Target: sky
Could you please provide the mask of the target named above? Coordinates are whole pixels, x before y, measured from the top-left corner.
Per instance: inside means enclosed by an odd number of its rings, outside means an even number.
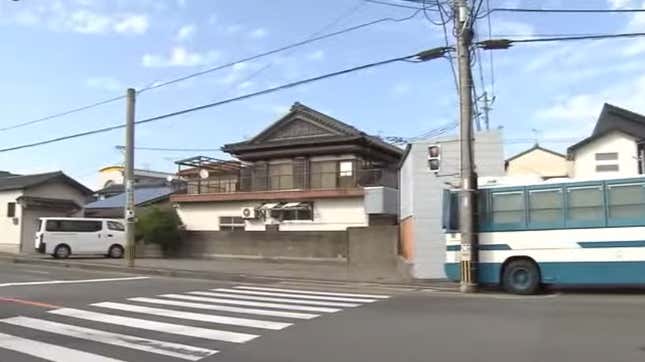
[[[330,32],[383,18],[402,19],[410,16],[415,10],[354,0],[301,1],[291,0],[22,0],[18,1],[0,0],[0,128],[125,94],[127,87],[141,88],[309,38],[314,34]],[[509,49],[493,51],[492,76],[489,51],[481,51],[482,83],[478,64],[473,68],[477,92],[496,96],[490,115],[491,128],[502,128],[507,157],[532,146],[531,140],[537,137],[541,145],[560,151],[590,134],[604,101],[645,115],[645,38],[530,44],[518,44]],[[414,137],[457,120],[457,96],[448,60],[437,59],[423,63],[396,63],[136,127],[136,145],[143,147],[218,149],[224,144],[248,139],[285,114],[294,102],[299,102],[344,121],[368,133],[383,136]],[[410,20],[385,22],[140,94],[137,98],[136,117],[142,119],[256,91],[297,80],[444,45],[443,27],[431,23],[421,12]],[[39,147],[0,153],[0,169],[22,174],[60,170],[95,188],[100,167],[123,162],[123,154],[115,147],[124,143],[123,129]],[[527,14],[498,12],[491,15],[492,36],[517,39],[552,34],[618,33],[645,31],[645,14]],[[125,122],[125,103],[120,101],[16,129],[0,131],[0,149]],[[490,0],[491,7],[596,8],[645,8],[644,0]],[[226,159],[222,152],[164,152],[139,150],[135,159],[136,167],[171,172],[177,169],[173,161],[199,154]],[[476,33],[481,40],[489,37],[486,18],[476,22]],[[435,12],[428,13],[432,20],[439,21]]]

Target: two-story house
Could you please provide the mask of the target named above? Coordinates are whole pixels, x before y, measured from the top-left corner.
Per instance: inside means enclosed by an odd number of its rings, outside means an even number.
[[[581,179],[626,177],[635,176],[645,173],[645,150],[644,146],[645,132],[645,116],[605,103],[601,112],[594,129],[590,136],[568,148],[568,158],[573,163],[570,177]]]
[[[351,227],[362,227],[378,224],[396,224],[398,208],[398,188],[397,165],[403,153],[401,149],[329,116],[295,102],[289,113],[249,140],[225,145],[222,149],[234,157],[237,161],[223,161],[200,157],[179,161],[179,175],[188,183],[187,194],[171,196],[186,230],[192,231],[341,231]]]

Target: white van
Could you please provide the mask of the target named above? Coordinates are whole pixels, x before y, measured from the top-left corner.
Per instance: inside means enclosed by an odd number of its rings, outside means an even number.
[[[125,248],[125,229],[123,221],[115,219],[69,218],[39,218],[39,225],[35,237],[35,248],[39,253],[51,255],[55,258],[66,258],[72,255],[104,255],[108,257],[117,258],[123,257]]]

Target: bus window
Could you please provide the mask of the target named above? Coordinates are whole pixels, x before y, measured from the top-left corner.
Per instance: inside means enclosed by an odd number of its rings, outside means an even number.
[[[544,190],[530,190],[528,195],[529,209],[529,225],[533,227],[550,227],[561,226],[563,222],[563,202],[561,189],[546,189]]]
[[[607,190],[608,217],[611,224],[640,224],[645,216],[645,205],[643,202],[643,195],[645,184],[638,183],[636,184],[630,184],[608,185]]]
[[[574,226],[602,226],[604,223],[604,211],[602,186],[592,186],[572,187],[567,189],[567,225]]]
[[[515,191],[511,192],[492,192],[492,222],[494,227],[511,228],[521,228],[525,226],[525,218],[524,195],[523,191]]]

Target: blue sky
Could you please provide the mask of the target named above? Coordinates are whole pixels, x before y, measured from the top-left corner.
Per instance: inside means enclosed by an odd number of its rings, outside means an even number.
[[[18,2],[0,1],[0,128],[125,93],[127,87],[139,88],[297,41],[321,30],[331,31],[385,17],[403,18],[414,11],[353,0],[308,1],[274,0],[217,1],[213,0],[23,0]],[[293,102],[299,101],[370,133],[386,136],[412,137],[457,119],[456,95],[447,60],[440,59],[421,64],[399,63],[138,127],[137,145],[153,147],[214,148],[252,136],[285,113]],[[517,139],[533,138],[537,129],[543,145],[562,151],[568,143],[548,143],[555,139],[579,139],[588,135],[604,101],[645,114],[645,63],[641,60],[645,50],[645,39],[614,40],[522,45],[494,52],[496,102],[490,115],[492,127],[503,127],[507,156],[532,145],[517,143]],[[137,119],[141,119],[336,70],[441,46],[443,42],[441,27],[430,23],[420,14],[410,21],[384,23],[142,94],[137,101]],[[94,188],[99,167],[122,162],[122,154],[114,148],[124,142],[122,130],[56,144],[0,154],[0,169],[23,173],[62,170]],[[584,15],[496,13],[492,18],[492,34],[525,38],[536,34],[607,33],[645,30],[645,15],[618,14]],[[124,122],[125,110],[123,101],[0,134],[2,148]],[[591,8],[645,7],[643,1],[615,0],[490,0],[493,7],[584,7]],[[138,151],[136,167],[174,171],[173,160],[188,157],[191,153]],[[492,93],[487,52],[483,53],[484,87]],[[270,67],[247,82],[246,77],[270,63]],[[477,22],[483,39],[487,34],[486,21]],[[480,94],[479,74],[474,73]],[[207,155],[224,157],[214,152]]]

